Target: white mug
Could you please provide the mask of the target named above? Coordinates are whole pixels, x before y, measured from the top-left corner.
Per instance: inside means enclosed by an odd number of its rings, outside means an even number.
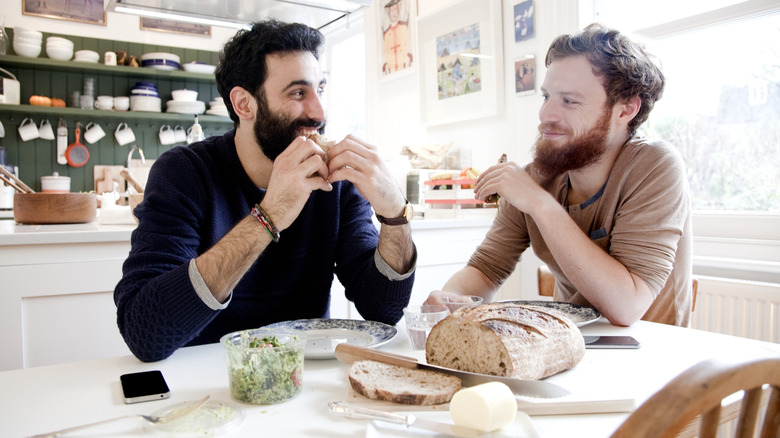
[[[101,139],[106,135],[105,132],[99,124],[93,122],[89,122],[86,126],[84,132],[84,138],[89,144],[93,144]]]
[[[18,128],[19,135],[23,141],[27,141],[36,139],[40,137],[39,129],[32,118],[26,117],[21,123]]]
[[[120,146],[123,146],[134,141],[135,141],[135,136],[133,131],[126,123],[122,122],[117,127],[115,131],[115,137]]]
[[[39,138],[46,140],[54,140],[55,138],[54,132],[52,127],[48,119],[42,119],[39,126]]]
[[[117,57],[116,53],[111,51],[107,51],[104,55],[104,63],[105,65],[116,66],[117,64]]]
[[[130,100],[128,96],[118,96],[113,98],[113,106],[115,110],[120,111],[125,111],[129,109],[129,106]]]
[[[187,133],[181,125],[176,125],[174,129],[175,138],[175,142],[178,143],[186,142],[187,137]]]
[[[1,121],[0,124],[0,138],[4,138],[5,136],[5,130],[4,126]]]
[[[112,110],[114,105],[114,100],[113,96],[98,96],[94,104],[96,109],[107,110]]]
[[[168,125],[162,125],[159,131],[159,137],[161,145],[168,145],[176,143],[176,136],[174,130]]]

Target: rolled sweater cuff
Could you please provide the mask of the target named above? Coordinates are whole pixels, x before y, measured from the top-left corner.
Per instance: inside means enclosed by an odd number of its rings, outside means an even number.
[[[232,290],[225,303],[220,303],[213,295],[203,279],[198,269],[194,258],[189,261],[188,274],[192,285],[196,293],[209,308],[213,310],[222,310],[227,308],[232,298]]]

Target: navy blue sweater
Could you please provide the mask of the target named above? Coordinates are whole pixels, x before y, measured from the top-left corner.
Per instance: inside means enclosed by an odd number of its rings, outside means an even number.
[[[251,207],[262,199],[265,191],[256,187],[242,168],[235,147],[233,130],[226,134],[184,147],[176,147],[164,153],[155,162],[148,179],[144,201],[134,210],[140,222],[131,239],[132,248],[123,266],[123,277],[116,287],[114,295],[119,329],[131,351],[142,361],[162,360],[183,346],[217,342],[221,336],[232,331],[254,328],[284,320],[327,317],[329,313],[330,290],[335,273],[363,318],[393,324],[399,321],[410,296],[415,275],[401,281],[391,281],[377,270],[373,257],[378,241],[378,232],[373,224],[371,206],[348,181],[335,183],[331,192],[314,191],[294,224],[282,232],[279,242],[270,244],[234,289],[231,302],[226,309],[215,311],[206,306],[193,289],[188,273],[188,263],[215,244],[249,213]],[[259,225],[256,232],[267,232]]]

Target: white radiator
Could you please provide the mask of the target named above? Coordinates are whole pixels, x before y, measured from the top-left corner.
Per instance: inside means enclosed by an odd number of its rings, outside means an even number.
[[[780,343],[780,284],[745,281],[713,277],[698,276],[698,291],[691,327],[697,329],[776,343]]]

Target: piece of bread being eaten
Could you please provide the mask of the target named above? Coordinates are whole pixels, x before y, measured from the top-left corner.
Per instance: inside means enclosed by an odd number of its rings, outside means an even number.
[[[314,134],[309,134],[305,137],[313,141],[322,148],[325,153],[325,158],[324,158],[326,165],[328,162],[328,155],[329,151],[337,142],[329,140],[324,136],[317,133],[312,133]]]

